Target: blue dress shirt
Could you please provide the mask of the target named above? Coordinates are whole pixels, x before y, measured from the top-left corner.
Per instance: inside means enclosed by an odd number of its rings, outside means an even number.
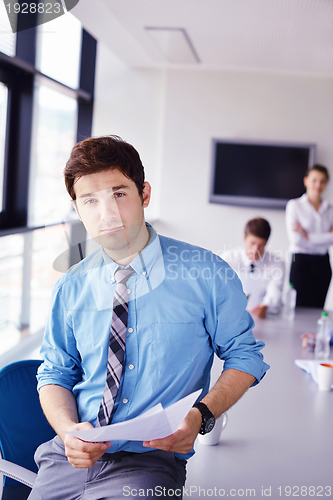
[[[135,272],[128,280],[129,298],[128,330],[122,377],[112,417],[112,423],[124,421],[138,416],[159,402],[165,407],[196,390],[203,389],[200,399],[208,392],[214,351],[224,362],[224,369],[233,368],[253,375],[259,382],[268,368],[260,352],[264,344],[255,340],[252,333],[253,321],[246,309],[247,302],[239,280],[228,264],[210,251],[156,234],[149,225],[150,239],[147,245],[131,264]],[[41,353],[44,360],[38,372],[38,389],[45,385],[56,384],[73,391],[77,404],[80,421],[88,421],[95,424],[106,381],[108,348],[112,314],[113,297],[116,285],[114,273],[118,266],[101,248],[70,269],[57,283],[54,288],[50,313],[42,346]],[[114,441],[109,451],[148,452],[141,442]],[[194,453],[177,455],[186,459]]]

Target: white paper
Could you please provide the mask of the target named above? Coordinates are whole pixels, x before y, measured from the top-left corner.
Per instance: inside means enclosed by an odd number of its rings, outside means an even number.
[[[122,422],[87,430],[62,431],[73,435],[85,441],[92,442],[102,442],[119,440],[142,441],[148,441],[163,438],[175,432],[190,410],[202,391],[198,390],[164,409],[161,402],[141,415],[135,418]]]

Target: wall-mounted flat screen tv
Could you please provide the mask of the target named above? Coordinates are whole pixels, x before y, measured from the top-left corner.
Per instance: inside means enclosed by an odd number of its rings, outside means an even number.
[[[304,192],[303,177],[308,167],[315,163],[316,144],[290,143],[213,139],[213,157],[209,201],[213,203],[219,203],[231,205],[260,207],[265,208],[284,208],[289,199],[301,196]]]

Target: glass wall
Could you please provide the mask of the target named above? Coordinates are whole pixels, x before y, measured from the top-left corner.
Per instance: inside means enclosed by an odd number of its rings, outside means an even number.
[[[78,88],[79,84],[79,75],[81,51],[81,24],[72,14],[68,13],[60,17],[38,27],[37,41],[38,39],[36,66],[41,72],[54,79],[72,88]]]
[[[45,325],[49,307],[52,288],[56,281],[69,266],[68,236],[70,231],[69,225],[63,224],[24,233],[1,237],[0,256],[0,356],[19,344],[21,340],[40,334]],[[55,264],[61,258],[62,268]]]
[[[29,203],[29,226],[36,226],[65,220],[71,208],[69,197],[65,188],[63,177],[63,171],[70,152],[76,141],[77,121],[77,101],[73,98],[47,87],[39,84],[35,89],[35,97],[31,165]]]
[[[20,235],[13,235],[1,238],[0,253],[0,354],[8,350],[18,343],[21,335],[20,330],[20,314],[22,298],[23,259],[23,237]]]
[[[16,48],[16,33],[13,33],[11,27],[5,6],[4,2],[0,2],[0,51],[11,57],[15,56]],[[16,15],[13,11],[11,14],[11,20],[14,25],[16,25]]]
[[[63,179],[63,170],[71,150],[78,138],[82,139],[91,135],[93,107],[95,65],[97,44],[95,39],[81,28],[80,23],[69,13],[38,27],[20,31],[14,36],[3,4],[0,0],[0,122],[0,367],[14,360],[33,355],[38,351],[49,308],[51,293],[54,283],[67,268],[82,257],[73,241],[84,241],[85,234],[81,224],[76,222]]]

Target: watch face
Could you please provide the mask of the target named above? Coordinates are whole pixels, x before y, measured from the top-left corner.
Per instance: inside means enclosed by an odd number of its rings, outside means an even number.
[[[212,417],[208,419],[205,424],[205,433],[209,433],[214,427],[215,423],[215,419],[216,418]]]

